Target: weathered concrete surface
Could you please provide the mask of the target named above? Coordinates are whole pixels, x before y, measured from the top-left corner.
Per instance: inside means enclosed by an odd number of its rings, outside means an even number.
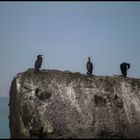
[[[19,73],[14,79],[11,86],[10,93],[10,100],[9,104],[10,110],[9,120],[11,134],[11,138],[140,138],[140,79],[127,78],[111,76],[99,76],[89,77],[83,74],[77,73],[65,72],[53,70],[43,70],[35,75],[32,68],[23,73]]]

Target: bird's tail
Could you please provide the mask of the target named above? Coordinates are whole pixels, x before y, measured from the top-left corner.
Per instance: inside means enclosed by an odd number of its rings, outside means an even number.
[[[34,72],[36,73],[39,72],[39,71],[36,67]]]

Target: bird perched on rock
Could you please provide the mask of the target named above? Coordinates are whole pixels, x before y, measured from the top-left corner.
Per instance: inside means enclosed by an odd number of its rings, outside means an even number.
[[[35,66],[34,64],[35,68],[35,72],[38,72],[40,70],[42,63],[43,60],[42,55],[38,55],[37,58],[36,62],[35,60]]]
[[[123,76],[126,77],[127,77],[127,71],[130,67],[130,64],[128,63],[121,63],[120,66],[121,71]]]
[[[88,57],[88,61],[86,65],[87,67],[87,73],[88,75],[92,75],[93,65],[91,61],[90,62],[90,57]]]

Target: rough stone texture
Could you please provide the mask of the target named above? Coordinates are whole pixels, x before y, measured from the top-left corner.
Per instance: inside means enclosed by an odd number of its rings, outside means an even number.
[[[96,76],[90,77],[86,75],[78,73],[72,73],[68,71],[46,70],[41,70],[41,72],[35,74],[32,68],[26,71],[17,75],[12,82],[10,93],[10,98],[9,105],[10,109],[9,122],[11,134],[11,138],[140,138],[140,79],[129,78],[125,78],[118,76]]]

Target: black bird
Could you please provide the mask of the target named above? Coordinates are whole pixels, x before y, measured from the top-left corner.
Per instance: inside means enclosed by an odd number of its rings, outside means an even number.
[[[120,66],[121,72],[124,77],[127,77],[127,71],[130,67],[130,64],[128,63],[121,63]]]
[[[92,75],[93,65],[91,61],[90,62],[90,57],[88,57],[88,61],[86,65],[87,67],[87,73],[88,75]]]
[[[38,72],[41,67],[42,63],[43,60],[42,55],[38,55],[37,58],[36,62],[35,60],[35,66],[34,64],[35,68],[35,72]]]

